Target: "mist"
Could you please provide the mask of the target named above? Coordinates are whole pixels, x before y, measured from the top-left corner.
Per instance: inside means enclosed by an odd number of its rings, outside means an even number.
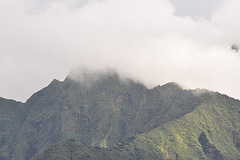
[[[237,71],[240,67],[240,55],[231,49],[232,44],[240,45],[240,24],[238,20],[240,1],[234,0],[223,0],[216,3],[207,16],[203,15],[179,14],[175,5],[168,0],[48,0],[0,0],[0,72],[1,76],[0,83],[0,96],[25,101],[35,92],[46,86],[55,78],[62,80],[73,70],[83,67],[92,70],[102,70],[111,69],[115,70],[122,76],[134,79],[143,83],[150,88],[170,82],[175,82],[188,89],[205,88],[223,93],[240,99],[240,76]]]

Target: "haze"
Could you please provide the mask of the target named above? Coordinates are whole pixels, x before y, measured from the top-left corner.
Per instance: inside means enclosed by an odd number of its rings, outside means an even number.
[[[185,88],[205,88],[223,93],[240,99],[240,76],[238,72],[240,68],[240,53],[230,49],[232,44],[240,44],[240,24],[238,20],[240,0],[208,0],[203,1],[177,0],[80,0],[0,0],[0,76],[0,97],[16,99],[24,102],[35,92],[46,86],[54,79],[63,80],[71,70],[81,67],[97,70],[114,69],[124,76],[143,82],[149,88],[169,82],[177,82]]]

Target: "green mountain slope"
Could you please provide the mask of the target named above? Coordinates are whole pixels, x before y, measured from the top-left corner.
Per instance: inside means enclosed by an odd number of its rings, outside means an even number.
[[[12,154],[11,151],[15,142],[15,139],[20,129],[25,117],[25,110],[22,103],[11,100],[0,98],[0,159],[3,160],[8,159],[8,157]]]
[[[187,158],[192,156],[206,158],[238,157],[238,121],[239,117],[238,108],[240,102],[222,95],[204,90],[196,91],[184,90],[175,83],[169,83],[165,85],[156,87],[152,89],[148,89],[142,84],[129,79],[122,79],[114,72],[98,74],[85,74],[77,80],[68,77],[62,82],[54,80],[45,88],[36,93],[24,104],[8,100],[0,99],[1,118],[0,145],[0,160],[10,159],[11,160],[28,160],[39,153],[56,144],[62,149],[65,141],[69,139],[74,139],[74,142],[66,141],[78,148],[83,148],[93,157],[98,157],[102,154],[110,159],[115,156],[127,159],[149,158],[151,159],[166,158]],[[233,141],[234,146],[228,141],[223,138],[227,136],[221,132],[225,130],[216,131],[223,126],[232,126],[230,137]],[[195,115],[198,110],[209,115],[205,115],[199,116]],[[55,149],[50,149],[54,153],[66,153]],[[221,117],[221,111],[230,116]],[[216,141],[218,135],[221,135],[221,142]],[[191,148],[199,146],[199,150]],[[220,148],[226,144],[225,150]],[[180,150],[187,148],[187,151]],[[219,113],[214,110],[219,109]],[[76,154],[79,150],[80,149],[76,149]],[[205,128],[211,128],[209,131]],[[234,121],[231,119],[235,116]],[[230,131],[229,127],[226,131]],[[191,138],[191,134],[195,136]],[[220,120],[223,119],[224,123]]]
[[[65,160],[76,159],[152,159],[212,159],[219,160],[223,159],[230,160],[237,160],[240,156],[240,135],[239,137],[240,129],[240,102],[223,95],[210,93],[205,99],[205,101],[192,112],[187,114],[180,118],[166,123],[165,124],[150,131],[136,136],[133,140],[124,142],[120,145],[110,150],[106,149],[92,148],[87,148],[71,140],[65,142],[57,145],[42,153],[36,156],[33,160],[53,159],[58,156]],[[70,151],[68,151],[76,146],[70,157],[69,155]],[[65,152],[60,152],[64,150]],[[65,155],[65,157],[60,155]]]
[[[216,96],[212,95],[207,98],[205,102],[198,107],[191,113],[187,114],[179,119],[170,122],[165,124],[164,125],[145,134],[138,136],[131,145],[126,147],[138,149],[136,153],[137,158],[148,157],[152,157],[149,159],[158,159],[160,154],[160,158],[167,159],[228,159],[226,160],[236,159],[240,156],[239,147],[239,135],[240,131],[239,128],[240,106],[239,102],[224,96],[217,94]],[[157,155],[154,158],[153,155]]]
[[[12,159],[29,159],[38,152],[47,148],[66,139],[73,138],[82,143],[88,146],[111,147],[115,146],[123,140],[137,134],[147,132],[167,122],[180,117],[190,112],[201,103],[201,97],[196,96],[189,91],[182,90],[180,87],[173,83],[169,83],[163,86],[159,86],[149,90],[144,86],[131,80],[121,80],[116,73],[108,73],[98,78],[87,83],[73,80],[69,78],[62,82],[55,80],[47,87],[33,95],[25,104],[30,108],[27,117],[17,137],[17,142],[13,150]]]

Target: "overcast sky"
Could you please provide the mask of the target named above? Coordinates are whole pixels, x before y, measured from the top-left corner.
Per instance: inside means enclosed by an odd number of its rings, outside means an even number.
[[[240,44],[240,22],[238,17],[240,13],[240,0],[0,0],[0,97],[18,100],[24,102],[34,93],[46,86],[54,79],[64,80],[70,70],[79,67],[84,67],[92,69],[100,69],[111,68],[116,70],[122,75],[141,81],[149,88],[169,82],[176,82],[186,88],[205,88],[227,94],[238,99],[240,98],[240,54],[230,50],[232,44]]]

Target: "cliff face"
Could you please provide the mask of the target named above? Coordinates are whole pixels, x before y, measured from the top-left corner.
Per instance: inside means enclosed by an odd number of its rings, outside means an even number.
[[[133,158],[133,159],[151,156],[151,158],[168,158],[187,157],[192,156],[191,152],[197,157],[211,158],[215,156],[225,158],[228,151],[237,155],[239,154],[237,149],[223,151],[219,146],[224,145],[212,138],[213,132],[216,137],[215,129],[223,124],[208,117],[219,118],[222,113],[214,112],[210,108],[222,110],[228,114],[231,119],[234,113],[234,119],[229,120],[225,118],[227,122],[226,127],[232,124],[232,128],[228,136],[235,148],[239,148],[239,136],[238,123],[239,115],[238,111],[240,102],[222,95],[206,91],[201,94],[196,94],[196,91],[183,90],[176,83],[169,83],[163,86],[158,86],[152,89],[148,89],[143,85],[128,79],[121,80],[116,73],[102,75],[95,79],[91,77],[80,80],[74,80],[68,77],[62,82],[56,80],[52,81],[50,85],[36,93],[24,104],[7,100],[0,100],[0,107],[3,111],[1,117],[0,144],[0,159],[28,160],[35,155],[41,152],[47,153],[50,158],[51,152],[60,154],[65,153],[58,150],[58,146],[63,149],[66,143],[76,149],[72,151],[70,146],[71,153],[77,154],[80,148],[86,148],[86,154],[84,156],[108,155],[110,159],[115,155],[121,156],[126,155],[126,159]],[[198,111],[202,111],[212,115],[202,115],[205,117],[194,115]],[[53,148],[45,152],[44,150],[57,143],[56,152]],[[198,144],[198,150],[191,149],[196,147],[193,143]],[[68,139],[74,139],[74,141],[63,142]],[[191,135],[194,135],[194,139],[191,139]],[[183,150],[189,148],[188,152]],[[97,146],[101,148],[91,148]],[[183,119],[190,116],[187,120]],[[210,127],[209,131],[205,128]]]

